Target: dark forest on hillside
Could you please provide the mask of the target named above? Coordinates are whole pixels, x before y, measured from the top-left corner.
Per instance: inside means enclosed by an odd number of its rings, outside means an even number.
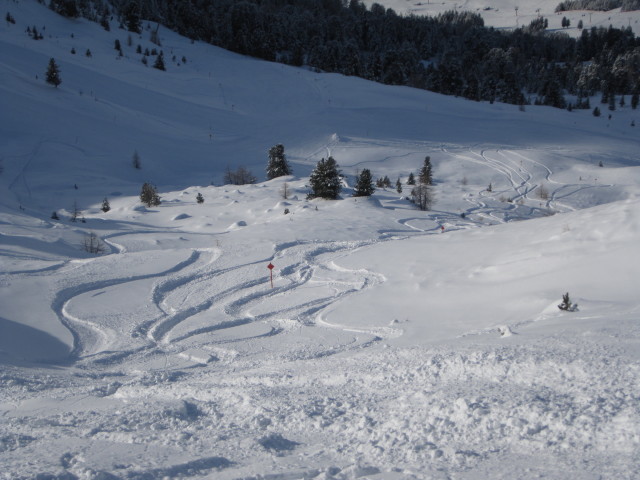
[[[497,101],[514,104],[538,103],[563,108],[589,108],[587,97],[602,93],[602,102],[611,104],[616,96],[631,95],[635,107],[640,86],[640,41],[630,29],[598,28],[584,29],[577,40],[559,32],[549,32],[544,18],[537,19],[527,26],[508,32],[485,27],[481,16],[468,12],[447,12],[436,17],[402,16],[376,3],[368,8],[358,0],[114,0],[113,4],[88,0],[52,0],[56,5],[74,3],[79,14],[103,23],[108,18],[114,23],[133,31],[142,27],[140,20],[158,22],[194,40],[205,41],[241,54],[297,66],[305,65],[322,71],[342,73],[392,85],[405,85],[480,101]]]

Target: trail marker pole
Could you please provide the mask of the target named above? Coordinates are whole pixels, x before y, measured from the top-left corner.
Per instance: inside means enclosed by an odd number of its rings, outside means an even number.
[[[271,288],[273,288],[273,270],[274,266],[272,263],[268,263],[270,264],[266,267],[270,270],[270,278]]]

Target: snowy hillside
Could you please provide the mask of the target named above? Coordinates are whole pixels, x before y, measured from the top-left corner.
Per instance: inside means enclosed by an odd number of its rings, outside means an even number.
[[[609,11],[567,11],[556,13],[555,10],[562,0],[542,0],[530,1],[508,0],[407,0],[362,0],[366,6],[377,3],[393,9],[400,14],[410,14],[436,16],[447,11],[467,11],[479,14],[483,17],[485,25],[501,29],[513,29],[528,25],[541,15],[549,21],[549,31],[562,31],[571,36],[579,37],[582,32],[577,26],[581,20],[585,29],[596,27],[608,28],[610,26],[620,29],[630,27],[637,36],[640,31],[640,12],[636,11],[628,12],[623,12],[620,8]],[[571,22],[569,28],[563,28],[562,23],[563,16]]]
[[[6,479],[368,479],[486,478],[631,479],[640,471],[640,301],[636,293],[640,266],[640,142],[635,111],[626,105],[596,118],[589,112],[481,103],[258,61],[184,39],[160,27],[161,48],[151,43],[149,29],[131,39],[114,24],[110,32],[84,20],[64,20],[33,0],[0,1],[16,21],[0,24],[0,473]],[[307,200],[309,175],[318,160],[332,154],[345,175],[341,200]],[[408,200],[407,176],[419,170],[426,155],[434,162],[435,202],[431,211],[419,211]],[[351,198],[354,175],[363,168],[403,183],[403,192],[378,189],[371,198]],[[264,182],[268,148],[282,142],[295,174]],[[225,172],[244,166],[260,179],[254,185],[222,185]],[[163,49],[167,72],[144,65],[136,46]],[[138,198],[143,182],[156,184],[163,203],[146,208]],[[43,80],[50,57],[60,66],[62,82],[56,89]],[[566,292],[577,307],[572,312],[557,309]],[[88,240],[101,247],[102,255],[85,251]],[[35,27],[45,38],[35,41],[26,31]],[[69,220],[75,207],[84,221]],[[142,168],[131,165],[137,151]],[[105,197],[112,209],[100,210]],[[123,56],[113,47],[120,40]]]

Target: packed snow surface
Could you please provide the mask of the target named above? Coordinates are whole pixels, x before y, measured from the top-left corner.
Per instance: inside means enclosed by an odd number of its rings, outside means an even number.
[[[13,479],[375,479],[633,479],[640,470],[640,172],[637,112],[626,106],[597,118],[589,112],[479,103],[252,60],[160,30],[167,72],[144,66],[135,47],[152,48],[148,29],[132,39],[114,23],[110,33],[85,20],[65,20],[35,1],[0,1],[17,21],[0,25],[0,478]],[[319,159],[333,155],[345,175],[341,200],[307,200],[309,174]],[[428,155],[434,167],[434,207],[423,213],[408,201],[407,175],[417,172]],[[378,189],[371,198],[352,198],[353,175],[363,168],[402,183],[403,191]],[[276,143],[283,143],[295,175],[264,182],[267,150]],[[222,185],[225,171],[241,166],[253,171],[260,181],[251,185]],[[146,208],[138,198],[143,181],[157,185],[162,204]],[[43,81],[51,57],[60,65],[62,83],[57,89]],[[559,310],[563,294],[570,293],[572,311]],[[34,26],[45,35],[36,42],[25,31]],[[115,38],[124,46],[121,58],[114,49]],[[137,151],[142,169],[131,166]],[[106,197],[112,210],[100,211]]]

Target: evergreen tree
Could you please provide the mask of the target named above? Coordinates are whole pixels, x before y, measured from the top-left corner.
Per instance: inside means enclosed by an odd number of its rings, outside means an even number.
[[[105,197],[103,200],[101,210],[105,213],[106,213],[111,210],[110,204],[107,198]]]
[[[407,185],[415,185],[416,183],[415,178],[413,172],[411,172],[408,177],[407,181]]]
[[[639,96],[638,92],[634,92],[632,95],[631,100],[631,106],[634,111],[637,107],[639,102]]]
[[[402,193],[403,189],[402,190],[402,185],[399,177],[396,182],[396,190],[398,194]]]
[[[558,308],[563,311],[576,311],[578,306],[578,305],[571,302],[568,291],[567,293],[563,294],[561,304],[558,305]]]
[[[204,198],[203,196],[199,191],[196,197],[196,200],[198,204],[200,204],[204,203]]]
[[[46,82],[53,85],[57,88],[57,87],[62,81],[60,77],[60,71],[58,66],[52,57],[49,62],[48,67],[46,73]]]
[[[425,156],[424,164],[420,171],[419,176],[419,183],[427,185],[432,185],[433,181],[432,176],[432,168],[430,156]]]
[[[286,156],[284,152],[284,146],[281,144],[277,144],[269,149],[268,155],[267,176],[269,180],[282,176],[291,175],[292,171],[286,159]]]
[[[124,16],[124,22],[128,31],[136,33],[141,33],[140,23],[140,19],[139,10],[136,2],[131,1],[124,9],[123,18]]]
[[[161,204],[161,198],[158,194],[155,186],[149,183],[144,183],[141,190],[140,197],[141,202],[149,207],[153,206],[157,206]]]
[[[337,199],[342,187],[341,184],[340,173],[338,169],[338,165],[332,156],[327,159],[320,159],[310,177],[310,183],[312,191],[307,198],[312,198]]]
[[[138,150],[134,151],[132,159],[132,166],[136,169],[141,169],[141,160],[137,151]]]
[[[598,117],[601,115],[601,112],[598,106],[596,106],[592,112],[593,116]]]
[[[166,70],[162,51],[157,57],[154,63],[153,67],[160,70],[164,71]]]
[[[363,169],[360,173],[356,178],[356,184],[354,190],[353,196],[357,197],[362,196],[369,196],[373,194],[376,188],[373,186],[371,173],[369,169]]]

